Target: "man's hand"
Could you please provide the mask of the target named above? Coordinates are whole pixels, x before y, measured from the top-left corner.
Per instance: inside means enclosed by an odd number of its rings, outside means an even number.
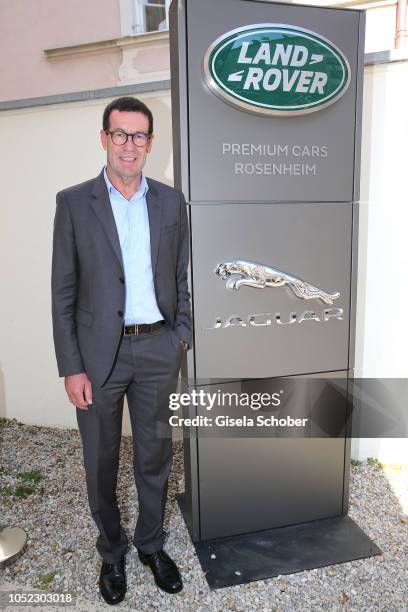
[[[79,408],[84,410],[88,410],[88,405],[92,403],[92,387],[91,382],[85,373],[81,373],[65,377],[65,388],[70,402]]]
[[[184,341],[179,340],[179,341],[181,345],[182,349],[184,352],[188,350],[188,343],[187,343]]]

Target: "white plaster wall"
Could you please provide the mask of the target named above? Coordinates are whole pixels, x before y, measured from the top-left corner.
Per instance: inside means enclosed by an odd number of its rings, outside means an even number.
[[[99,133],[103,109],[110,99],[81,103],[60,104],[27,110],[5,111],[0,114],[0,131],[2,135],[3,151],[0,173],[2,196],[0,211],[0,259],[2,266],[0,334],[0,415],[30,424],[69,427],[76,426],[75,409],[66,400],[62,379],[58,378],[53,346],[50,307],[50,278],[52,235],[56,191],[97,175],[104,164],[104,153],[99,143]],[[168,183],[172,180],[170,95],[166,92],[142,97],[151,108],[156,119],[155,129],[157,136],[146,170],[147,174]]]
[[[408,220],[407,161],[408,123],[407,102],[408,96],[408,61],[368,66],[365,71],[362,154],[358,297],[357,316],[356,377],[408,378],[408,328],[405,317],[405,306],[408,300],[408,284],[405,279],[408,266],[408,243],[407,238]],[[383,462],[408,463],[408,439],[383,440],[379,439],[363,439],[359,441],[353,441],[352,454],[357,458],[377,457]]]
[[[408,335],[404,306],[408,297],[408,284],[404,281],[408,264],[407,233],[408,222],[407,191],[407,160],[408,126],[407,100],[408,94],[408,61],[367,67],[365,73],[361,181],[360,238],[359,260],[358,327],[356,362],[358,375],[369,377],[408,377],[407,343]]]

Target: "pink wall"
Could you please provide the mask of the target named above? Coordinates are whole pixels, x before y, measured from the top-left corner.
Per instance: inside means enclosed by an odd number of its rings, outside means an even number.
[[[120,21],[119,0],[0,0],[0,24],[1,31],[0,42],[1,76],[0,101],[33,97],[114,86],[118,83],[118,70],[121,60],[120,50],[113,49],[75,56],[50,59],[45,58],[44,49],[100,41],[120,37]]]

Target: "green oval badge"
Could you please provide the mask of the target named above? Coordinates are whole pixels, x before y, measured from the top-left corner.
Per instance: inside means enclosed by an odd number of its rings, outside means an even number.
[[[281,24],[256,24],[236,29],[224,34],[213,43],[206,52],[203,65],[206,82],[214,93],[239,108],[260,114],[290,116],[315,112],[337,101],[345,92],[349,86],[351,75],[350,65],[341,51],[332,43],[318,34],[296,26]]]

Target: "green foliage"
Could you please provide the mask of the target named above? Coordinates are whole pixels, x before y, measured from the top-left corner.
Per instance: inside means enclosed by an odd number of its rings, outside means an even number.
[[[48,589],[51,584],[56,576],[56,572],[51,572],[43,575],[39,575],[33,582],[33,586],[38,588],[47,589]]]
[[[378,459],[370,457],[367,458],[367,463],[369,466],[382,468],[383,467],[384,467],[382,463],[378,461]]]
[[[28,496],[37,491],[36,486],[44,477],[38,469],[33,469],[26,472],[22,472],[17,475],[20,480],[21,481],[14,485],[7,485],[0,489],[0,493],[5,497],[16,497],[20,499],[26,499]],[[42,486],[39,492],[41,495],[45,492]]]
[[[34,487],[25,485],[17,485],[14,490],[14,495],[19,498],[24,499],[26,498],[34,492]]]
[[[23,481],[28,482],[38,483],[40,481],[44,478],[40,471],[36,469],[27,472],[19,473],[18,475]]]
[[[14,492],[14,490],[12,486],[4,486],[1,490],[2,495],[5,496],[12,496]]]
[[[362,465],[363,463],[362,461],[354,459],[351,459],[351,465],[357,467]]]
[[[24,424],[19,422],[16,418],[10,419],[6,417],[0,417],[0,428],[3,428],[13,426],[24,427]]]

